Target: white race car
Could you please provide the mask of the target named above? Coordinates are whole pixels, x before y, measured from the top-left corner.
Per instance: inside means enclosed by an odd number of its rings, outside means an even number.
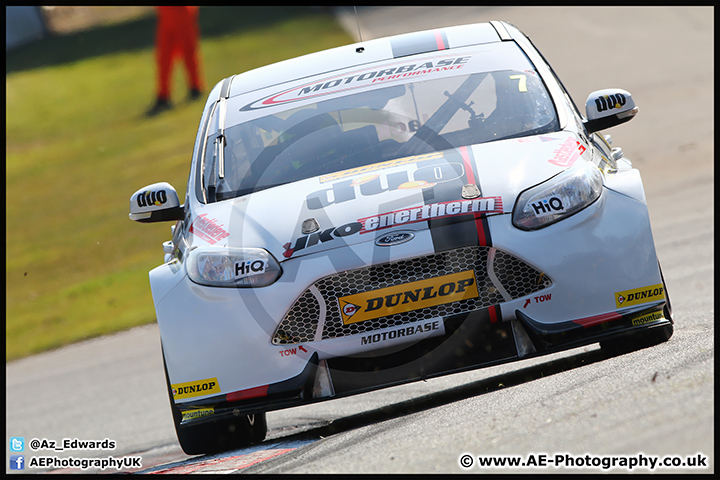
[[[180,444],[187,454],[210,453],[264,440],[266,432],[265,412],[544,354],[597,342],[608,348],[637,348],[668,340],[674,331],[670,306],[656,253],[640,174],[607,137],[596,132],[631,120],[638,110],[630,93],[614,87],[590,93],[582,116],[556,75],[527,37],[511,24],[495,21],[376,39],[292,59],[224,79],[210,92],[198,128],[184,205],[171,185],[161,182],[139,189],[130,199],[130,218],[138,222],[175,221],[172,240],[164,243],[165,263],[149,272],[174,418]]]

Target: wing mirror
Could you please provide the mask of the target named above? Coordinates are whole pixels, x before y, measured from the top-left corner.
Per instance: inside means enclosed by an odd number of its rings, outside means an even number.
[[[184,206],[180,205],[176,190],[169,184],[165,182],[160,182],[144,187],[133,194],[130,199],[130,211],[129,218],[132,220],[145,223],[165,221],[182,220],[184,217]]]
[[[626,122],[632,119],[638,113],[638,108],[635,104],[631,94],[625,90],[617,89],[606,89],[593,92],[588,96],[585,104],[587,120],[584,123],[589,133],[591,133],[618,125]]]

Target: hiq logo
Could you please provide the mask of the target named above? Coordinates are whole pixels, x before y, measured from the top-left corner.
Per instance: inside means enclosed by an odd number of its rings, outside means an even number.
[[[564,211],[565,209],[561,199],[558,197],[555,196],[542,199],[537,202],[531,204],[531,205],[535,212],[536,216],[544,216]]]
[[[11,437],[10,440],[10,449],[11,451],[20,452],[24,451],[24,437]]]
[[[24,468],[24,455],[11,455],[10,458],[10,464],[9,466],[11,470],[23,470]]]
[[[262,260],[256,260],[239,263],[240,262],[235,263],[235,277],[243,277],[247,276],[260,274],[265,272],[266,262]]]

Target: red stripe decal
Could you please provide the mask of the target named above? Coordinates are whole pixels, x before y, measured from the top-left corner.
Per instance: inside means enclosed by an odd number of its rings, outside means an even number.
[[[445,50],[446,48],[445,43],[442,37],[442,32],[440,31],[434,31],[436,43],[437,44],[438,50]]]
[[[269,385],[265,385],[244,390],[233,392],[226,394],[226,398],[228,402],[248,399],[260,397],[267,396],[267,392]]]
[[[493,323],[497,323],[498,321],[498,313],[499,307],[497,306],[492,306],[489,308],[490,322]]]
[[[480,214],[475,214],[475,220],[476,228],[478,233],[479,245],[482,246],[488,246],[487,235],[486,231],[485,231],[483,219]]]
[[[468,149],[466,146],[457,148],[463,160],[463,164],[465,169],[468,184],[477,184]],[[479,245],[484,246],[490,246],[488,234],[485,229],[485,223],[482,214],[475,213],[475,223],[479,241]]]
[[[614,311],[609,313],[603,314],[585,318],[573,320],[573,322],[581,325],[586,328],[607,322],[620,319],[622,316]]]

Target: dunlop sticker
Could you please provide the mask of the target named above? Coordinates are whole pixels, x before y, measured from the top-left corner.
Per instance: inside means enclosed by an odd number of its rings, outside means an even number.
[[[338,299],[344,325],[350,324],[414,310],[455,302],[461,300],[479,297],[474,272],[470,270],[462,272],[367,292],[342,297]]]
[[[664,319],[664,315],[660,312],[654,312],[652,313],[643,315],[636,317],[632,319],[632,325],[637,326],[655,322],[656,321]]]
[[[190,420],[191,419],[195,419],[215,414],[214,413],[214,407],[204,408],[193,410],[186,411],[182,413],[182,421]]]
[[[662,284],[659,284],[615,293],[616,307],[619,308],[632,306],[665,299],[664,289]]]
[[[333,173],[326,175],[320,177],[320,183],[325,183],[331,181],[347,178],[379,170],[403,165],[411,163],[417,163],[423,161],[440,158],[443,158],[443,154],[435,152],[432,153],[396,159],[387,161],[354,168]]]
[[[173,384],[172,386],[173,396],[175,400],[201,396],[216,393],[221,393],[216,376],[214,378],[178,384]]]

